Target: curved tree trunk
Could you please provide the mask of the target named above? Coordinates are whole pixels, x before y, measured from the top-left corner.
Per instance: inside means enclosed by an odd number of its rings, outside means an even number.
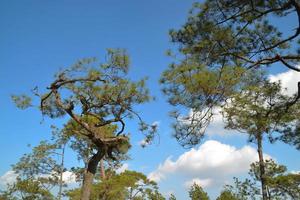
[[[257,137],[257,148],[259,159],[259,166],[260,176],[261,184],[262,194],[263,200],[268,200],[267,190],[265,176],[265,165],[263,156],[262,145],[262,136],[260,133]]]
[[[83,183],[81,193],[81,200],[90,200],[90,197],[93,181],[97,170],[98,164],[103,157],[104,157],[104,153],[100,150],[98,150],[98,152],[94,155],[93,155],[89,161],[86,169],[85,170],[83,181]]]

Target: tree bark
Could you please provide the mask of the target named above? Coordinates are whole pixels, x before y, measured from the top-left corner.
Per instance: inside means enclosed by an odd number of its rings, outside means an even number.
[[[261,184],[262,194],[263,200],[268,200],[267,190],[265,176],[265,165],[263,156],[262,143],[262,134],[259,134],[257,137],[257,148],[259,159],[259,166],[260,176]]]
[[[65,148],[66,144],[63,144],[61,156],[61,160],[60,171],[59,186],[58,199],[59,200],[63,199],[62,198],[63,181],[64,165],[64,160]]]
[[[94,155],[91,158],[88,162],[88,164],[84,174],[83,183],[81,193],[81,200],[90,200],[91,191],[94,178],[97,170],[98,164],[100,161],[104,156],[104,152],[100,150],[98,150],[98,152]]]
[[[104,161],[102,158],[100,161],[100,167],[101,179],[104,180],[106,179],[106,177],[104,165]]]

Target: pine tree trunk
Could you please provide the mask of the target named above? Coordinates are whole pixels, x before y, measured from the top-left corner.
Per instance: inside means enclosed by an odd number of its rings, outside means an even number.
[[[66,144],[64,144],[62,148],[61,159],[60,172],[59,185],[58,200],[61,200],[62,198],[63,181],[64,165],[64,160],[65,148]]]
[[[101,179],[104,180],[106,179],[105,170],[104,166],[104,162],[102,158],[100,161],[100,165]]]
[[[99,149],[98,152],[94,155],[93,155],[89,161],[86,169],[84,175],[82,188],[81,193],[81,200],[90,200],[91,191],[94,178],[97,170],[98,164],[100,161],[104,156],[104,155]]]
[[[257,148],[259,159],[259,166],[261,185],[263,200],[268,200],[267,190],[265,176],[265,167],[263,155],[262,146],[262,136],[260,133],[257,137],[257,144],[258,150]]]

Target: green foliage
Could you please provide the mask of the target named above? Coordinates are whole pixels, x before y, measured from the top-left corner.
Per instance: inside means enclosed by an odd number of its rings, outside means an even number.
[[[278,139],[288,144],[295,146],[296,149],[299,150],[300,150],[300,123],[298,120],[295,125],[296,126],[292,126],[288,127],[282,131],[282,134],[276,139]]]
[[[256,184],[256,183],[249,179],[245,179],[244,181],[240,181],[238,178],[234,177],[234,185],[226,185],[225,188],[226,191],[230,191],[231,193],[232,194],[240,200],[247,200],[249,199],[254,200],[259,196],[260,199],[260,190]]]
[[[299,199],[300,197],[300,176],[299,172],[298,174],[287,173],[287,168],[283,165],[279,165],[274,162],[274,160],[266,160],[265,163],[265,169],[266,173],[265,174],[267,182],[268,190],[269,195],[271,199],[289,199],[287,198],[295,199]],[[259,181],[260,180],[259,173],[259,167],[257,162],[251,165],[251,168],[249,173],[251,176],[255,181]]]
[[[140,173],[133,171],[126,171],[120,174],[113,174],[107,179],[94,184],[92,189],[91,200],[123,200],[127,199],[138,200],[165,200],[162,195],[158,192],[156,183],[152,181],[148,180],[146,176]],[[67,192],[67,196],[72,200],[79,200],[80,195],[80,189],[75,189]]]
[[[285,166],[276,164],[273,160],[265,160],[265,173],[266,183],[268,194],[268,198],[276,200],[287,199],[291,199],[295,200],[300,198],[299,193],[300,195],[300,174],[287,173],[287,169]],[[255,161],[251,166],[249,173],[251,179],[246,179],[245,181],[241,181],[234,177],[234,186],[230,185],[225,185],[225,191],[231,191],[229,192],[240,200],[257,199],[261,199],[261,193],[259,184],[260,180],[259,163]]]
[[[16,105],[17,107],[21,109],[25,109],[33,105],[30,103],[32,102],[31,98],[25,95],[11,95],[11,97],[13,101]]]
[[[38,146],[34,147],[33,148],[31,153],[25,154],[20,158],[19,162],[13,165],[13,170],[17,177],[15,182],[11,185],[7,185],[7,189],[2,194],[5,198],[10,200],[19,199],[33,200],[38,199],[43,199],[48,200],[61,199],[61,193],[59,192],[56,198],[50,191],[55,188],[64,189],[62,188],[66,186],[61,179],[62,174],[65,170],[63,164],[64,149],[66,144],[67,140],[57,133],[54,133],[53,137],[51,142],[45,141],[41,141]]]
[[[216,200],[240,200],[229,190],[223,190],[220,195]]]
[[[176,200],[176,198],[174,194],[171,194],[169,198],[169,200]]]
[[[53,81],[44,93],[40,93],[37,87],[33,90],[34,94],[40,97],[40,104],[39,108],[43,114],[51,118],[59,118],[68,115],[71,119],[64,128],[63,133],[64,137],[71,140],[71,146],[78,154],[78,158],[83,160],[86,168],[85,172],[89,176],[84,176],[83,188],[88,188],[82,192],[82,199],[88,200],[91,183],[97,172],[97,168],[99,161],[105,158],[108,159],[117,160],[127,153],[130,147],[129,138],[129,134],[125,132],[125,126],[128,119],[138,118],[140,129],[145,135],[148,141],[152,140],[156,131],[156,126],[145,123],[140,115],[134,110],[134,106],[153,100],[145,84],[146,79],[142,79],[138,81],[132,81],[127,77],[130,62],[129,57],[126,51],[122,49],[107,49],[106,59],[104,63],[97,63],[95,58],[85,59],[80,60],[69,68],[56,74]],[[16,101],[19,101],[28,97],[15,97]],[[73,169],[78,172],[80,169]]]
[[[263,80],[255,85],[254,85],[243,88],[239,94],[232,95],[228,103],[223,108],[223,115],[226,120],[226,128],[248,133],[250,141],[256,140],[259,134],[265,133],[268,137],[270,142],[276,141],[277,137],[272,136],[272,133],[284,133],[289,128],[294,126],[293,122],[299,118],[299,103],[294,104],[289,107],[286,103],[290,97],[282,94],[280,83],[272,83],[267,80]]]
[[[295,33],[285,33],[289,35],[286,39],[279,28],[271,24],[269,16],[284,17],[289,13],[299,11],[299,4],[294,1],[286,1],[282,0],[276,1],[240,1],[236,0],[216,1],[210,1],[208,0],[202,3],[195,3],[185,24],[178,30],[171,30],[170,34],[172,41],[180,44],[179,52],[190,57],[196,56],[200,63],[204,63],[211,67],[218,67],[224,63],[233,66],[241,65],[246,67],[272,64],[276,62],[280,62],[280,59],[276,58],[277,54],[289,53],[294,55],[290,48],[296,42],[292,39],[299,37],[299,33],[296,29]],[[299,61],[299,57],[295,57],[297,58],[286,60],[292,63]],[[267,60],[267,58],[275,58],[272,60]]]
[[[78,160],[82,160],[86,165],[89,158],[98,148],[95,143],[92,142],[88,136],[89,132],[85,129],[75,121],[71,119],[64,126],[62,130],[62,134],[69,139],[70,146],[77,154]],[[114,146],[111,150],[110,155],[107,155],[107,159],[111,159],[120,160],[127,157],[125,155],[130,147],[129,138],[127,140],[121,141]],[[117,125],[110,125],[112,124],[100,127],[95,127],[93,130],[96,137],[105,138],[112,138],[115,136],[117,129]],[[80,118],[84,123],[90,124],[97,123],[97,118],[90,116],[84,116]]]
[[[265,134],[271,143],[278,139],[277,134],[281,134],[285,132],[285,130],[289,129],[294,126],[294,122],[299,120],[299,103],[295,102],[291,104],[289,103],[289,97],[282,94],[280,83],[272,83],[267,80],[263,79],[255,85],[252,85],[242,88],[240,93],[232,95],[227,104],[223,106],[222,113],[225,119],[225,128],[237,130],[248,134],[249,141],[257,143],[257,147],[259,158],[259,168],[257,176],[257,179],[261,182],[263,199],[267,199],[268,192],[266,187],[267,183],[266,177],[268,176],[266,170],[266,163],[264,163],[262,142]]]
[[[252,85],[256,83],[256,79],[250,82],[249,75],[249,71],[271,65],[277,63],[294,70],[299,71],[295,66],[300,59],[299,55],[292,46],[299,47],[294,39],[299,37],[300,31],[299,27],[295,29],[295,32],[283,34],[278,28],[269,22],[269,16],[284,17],[290,13],[294,13],[300,16],[300,4],[296,1],[241,1],[237,0],[215,1],[211,1],[207,0],[202,3],[195,3],[185,24],[179,30],[171,30],[170,34],[172,41],[178,45],[178,56],[176,53],[168,52],[175,60],[162,75],[161,82],[163,86],[163,91],[168,97],[169,103],[175,107],[175,111],[171,115],[175,118],[175,122],[173,126],[175,131],[174,136],[183,146],[192,146],[198,144],[201,140],[206,129],[215,114],[214,110],[224,105],[231,96],[240,93],[240,89],[247,83]],[[187,115],[188,109],[191,112]]]
[[[10,185],[8,185],[8,188],[6,194],[4,194],[6,199],[13,200],[32,200],[41,199],[50,200],[54,200],[55,198],[50,192],[48,189],[43,186],[44,183],[40,181],[32,179],[21,180],[19,177],[14,184]]]
[[[37,87],[33,90],[35,95],[40,97],[41,101],[39,108],[43,114],[52,118],[62,117],[67,114],[71,117],[73,125],[77,123],[85,132],[83,136],[88,138],[94,145],[99,146],[99,142],[109,146],[121,142],[127,141],[128,137],[120,137],[125,135],[125,119],[137,118],[143,132],[148,140],[152,140],[156,130],[156,126],[149,125],[142,120],[138,113],[134,111],[134,106],[152,100],[148,90],[145,85],[146,78],[135,82],[127,78],[130,63],[128,53],[123,49],[108,49],[105,62],[103,63],[97,63],[95,58],[85,59],[80,60],[68,69],[61,71],[55,75],[55,79],[50,85],[47,92],[43,93],[39,92]],[[18,107],[25,108],[30,102],[30,98],[24,95],[12,96]],[[115,133],[112,135],[105,135],[103,130],[112,127],[119,129],[112,131],[108,134]],[[119,146],[119,151],[124,147]],[[102,131],[99,127],[105,127]]]
[[[221,70],[217,69],[211,69],[195,60],[190,59],[181,62],[179,65],[172,64],[170,68],[163,73],[160,81],[163,85],[163,92],[169,97],[168,102],[177,108],[172,114],[176,121],[173,125],[175,132],[175,138],[184,146],[198,144],[204,133],[206,127],[211,121],[213,114],[213,107],[222,105],[220,103],[233,93],[239,85],[238,84],[241,80],[244,69],[240,67],[236,67],[224,66]],[[192,109],[190,115],[184,117],[180,115],[178,111],[182,110],[182,107]]]
[[[201,186],[195,183],[191,186],[191,187],[189,191],[189,196],[191,199],[192,200],[209,200],[208,194],[203,190]]]
[[[33,148],[32,153],[23,155],[20,159],[20,161],[13,166],[13,170],[17,173],[20,180],[33,180],[37,182],[42,183],[46,186],[47,184],[47,188],[51,188],[59,184],[59,176],[62,171],[60,164],[59,165],[56,158],[59,154],[59,147],[57,147],[57,144],[51,144],[45,141],[41,141],[39,145]]]

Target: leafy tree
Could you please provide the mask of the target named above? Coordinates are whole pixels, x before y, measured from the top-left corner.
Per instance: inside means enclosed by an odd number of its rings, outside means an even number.
[[[291,199],[295,200],[300,198],[299,196],[300,188],[300,174],[287,173],[287,169],[285,166],[276,164],[273,160],[265,160],[265,174],[266,182],[267,198],[272,200]],[[251,166],[249,173],[251,179],[246,179],[245,181],[241,181],[234,177],[234,186],[226,185],[226,191],[229,191],[235,196],[242,200],[251,199],[260,199],[260,190],[257,184],[260,180],[260,171],[259,162],[254,162]]]
[[[42,199],[49,200],[53,200],[56,198],[50,193],[49,189],[44,187],[44,183],[42,180],[30,179],[26,179],[22,180],[21,178],[17,178],[16,182],[11,185],[8,185],[8,188],[6,192],[2,195],[4,199],[15,200],[31,200]]]
[[[78,182],[83,180],[84,169],[88,166],[89,159],[98,148],[86,135],[88,134],[87,131],[73,120],[69,120],[64,126],[62,133],[64,137],[68,138],[70,146],[73,151],[77,153],[77,157],[78,161],[83,161],[84,165],[84,168],[78,167],[77,168],[73,167],[72,170],[77,176]],[[128,158],[126,154],[130,146],[129,142],[123,142],[115,146],[110,149],[108,154],[103,156],[99,163],[100,163],[100,169],[101,177],[105,179],[105,168],[115,169],[120,167],[122,161]],[[115,133],[117,126],[113,125],[108,125],[106,126],[97,128],[97,131],[102,133],[106,137],[112,137]],[[88,118],[83,119],[88,123],[95,122],[95,118]]]
[[[299,62],[300,58],[297,48],[299,47],[300,24],[300,5],[299,1],[293,0],[277,0],[265,1],[261,0],[253,1],[228,0],[212,1],[208,0],[203,3],[195,3],[193,8],[187,21],[180,29],[170,31],[171,40],[179,47],[178,54],[170,52],[175,59],[174,63],[170,64],[169,68],[162,74],[161,82],[163,85],[163,92],[169,97],[169,103],[177,109],[172,114],[176,121],[174,125],[176,139],[184,146],[198,144],[203,137],[204,132],[215,114],[215,110],[226,103],[226,101],[231,95],[239,92],[241,87],[244,83],[244,76],[248,76],[249,71],[271,65],[278,64],[298,72],[300,71],[295,65]],[[290,32],[284,28],[284,32],[270,22],[271,17],[280,18],[284,19],[288,14],[296,17],[297,27]],[[300,97],[300,91],[296,94],[286,104],[294,104]],[[187,110],[190,110],[190,114],[185,117]],[[255,83],[254,79],[251,83]]]
[[[7,190],[5,194],[10,197],[8,199],[51,199],[55,199],[54,195],[51,194],[50,190],[56,187],[60,188],[56,199],[61,199],[62,195],[62,190],[65,185],[62,179],[62,177],[64,170],[64,157],[65,141],[57,139],[50,143],[46,141],[41,141],[39,145],[33,148],[32,152],[28,154],[24,154],[20,161],[13,166],[13,171],[17,174],[17,178],[15,183],[7,186]],[[57,160],[58,157],[61,160]]]
[[[240,200],[229,190],[223,190],[220,195],[216,200]]]
[[[90,157],[84,173],[81,197],[82,200],[87,200],[89,199],[93,181],[96,173],[98,164],[104,156],[111,156],[113,150],[118,148],[122,144],[128,144],[129,136],[124,133],[125,127],[125,120],[137,117],[140,123],[140,131],[149,131],[146,135],[146,140],[151,140],[156,129],[156,125],[147,125],[133,108],[134,105],[145,103],[151,99],[146,88],[144,79],[137,82],[130,81],[126,76],[128,74],[129,62],[129,58],[125,50],[117,49],[116,50],[108,49],[105,63],[97,64],[94,59],[82,59],[70,68],[58,73],[53,81],[48,88],[48,92],[44,93],[39,93],[37,86],[34,91],[35,95],[39,96],[41,101],[40,105],[40,109],[43,114],[52,118],[58,118],[67,115],[77,124],[86,131],[81,133],[86,137],[97,147],[97,151]],[[13,96],[13,98],[20,108],[25,108],[24,104],[30,105],[31,103],[26,96]],[[119,124],[119,130],[115,131],[113,135],[107,135],[100,130],[114,124]]]
[[[245,179],[244,181],[240,181],[238,178],[234,177],[234,185],[226,185],[225,188],[226,191],[230,191],[231,193],[232,194],[240,200],[249,200],[247,199],[256,200],[257,198],[259,195],[260,197],[260,191],[257,185],[254,181],[249,179]],[[262,199],[260,198],[258,198],[258,199]]]
[[[94,184],[93,189],[91,195],[91,200],[126,200],[124,199],[133,200],[164,200],[163,196],[159,192],[156,183],[147,179],[146,175],[133,171],[126,171],[120,174],[113,173],[113,175],[106,179]],[[67,195],[71,200],[75,200],[79,199],[80,188],[68,191]]]
[[[280,1],[251,1],[225,0],[223,1],[207,1],[195,4],[190,16],[181,29],[170,31],[172,41],[179,46],[179,57],[174,56],[176,60],[162,75],[163,92],[169,97],[169,103],[177,108],[171,115],[177,120],[174,124],[175,131],[174,136],[183,146],[192,146],[198,144],[203,137],[206,129],[215,114],[216,109],[221,108],[227,119],[227,128],[240,130],[249,133],[249,140],[257,143],[260,162],[263,199],[266,200],[266,193],[264,173],[264,163],[262,151],[263,134],[269,137],[270,142],[280,139],[292,144],[297,144],[297,140],[288,133],[289,129],[296,133],[291,123],[298,120],[294,114],[289,114],[298,109],[297,103],[300,97],[300,90],[292,97],[282,96],[278,85],[266,84],[266,90],[261,82],[265,82],[263,76],[257,75],[256,69],[277,63],[295,71],[300,71],[295,65],[300,59],[299,53],[295,51],[299,44],[294,40],[300,37],[300,3],[294,0]],[[270,16],[277,17],[285,17],[291,13],[296,14],[298,24],[294,32],[287,36],[275,26],[270,23]],[[279,132],[283,135],[277,137],[272,136],[273,132]],[[190,113],[186,116],[182,115],[189,109]]]
[[[299,199],[300,197],[300,176],[299,172],[298,174],[287,173],[287,168],[283,165],[279,165],[274,162],[274,160],[267,160],[265,166],[266,164],[265,172],[268,197],[270,199]],[[249,173],[251,176],[255,181],[259,181],[260,179],[260,170],[258,162],[251,164],[251,168]]]
[[[226,127],[225,128],[237,130],[246,133],[249,137],[249,141],[256,142],[259,160],[260,178],[262,189],[263,199],[267,199],[266,179],[265,166],[263,155],[263,142],[264,134],[272,143],[275,139],[274,134],[282,132],[288,128],[295,126],[291,123],[299,119],[299,104],[288,105],[291,107],[284,106],[289,97],[281,93],[280,83],[271,83],[267,80],[263,80],[255,86],[252,86],[244,88],[241,93],[233,95],[230,99],[230,103],[223,107],[223,113],[225,120]],[[289,112],[286,111],[290,108]]]
[[[191,186],[191,187],[189,191],[189,196],[191,199],[192,200],[209,200],[208,194],[203,190],[201,186],[195,183]]]

